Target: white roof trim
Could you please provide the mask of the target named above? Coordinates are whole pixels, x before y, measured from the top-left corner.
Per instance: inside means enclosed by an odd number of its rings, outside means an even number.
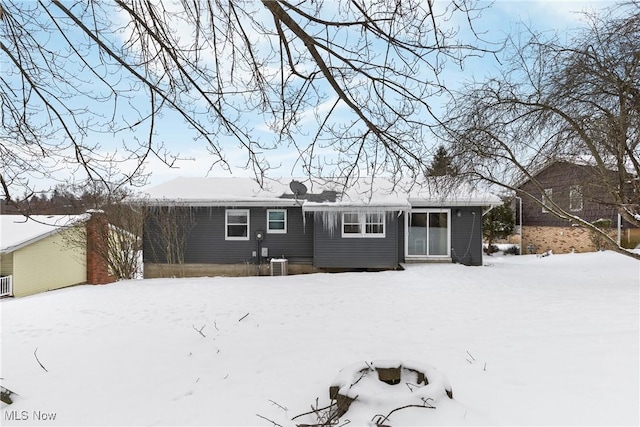
[[[62,228],[52,230],[48,232],[29,239],[12,246],[0,248],[0,254],[6,254],[11,253],[30,245],[62,231],[66,227],[60,227]]]
[[[32,215],[33,219],[27,219],[27,217],[20,215],[2,215],[3,223],[3,227],[11,227],[11,223],[15,223],[15,226],[20,228],[22,234],[28,234],[28,236],[22,239],[15,239],[6,246],[0,247],[0,254],[6,254],[11,253],[65,230],[79,222],[85,221],[87,217],[83,215],[57,215],[53,216],[43,215]],[[19,222],[13,221],[9,223],[4,222],[14,219],[19,217],[25,220]],[[46,228],[51,227],[45,231],[38,231],[42,228]],[[9,231],[3,228],[3,234]],[[6,240],[3,239],[2,245],[6,244]],[[47,221],[52,221],[55,223],[47,223]],[[27,227],[23,233],[23,227]]]
[[[408,202],[388,203],[376,203],[375,201],[367,204],[363,203],[343,203],[337,202],[333,203],[329,202],[322,203],[314,202],[306,202],[301,206],[304,212],[342,211],[347,211],[351,209],[360,211],[365,210],[369,210],[373,212],[381,212],[407,210],[411,208],[411,206]]]
[[[490,200],[489,198],[473,199],[459,200],[452,199],[450,200],[444,199],[434,200],[409,198],[409,204],[413,207],[434,207],[449,206],[453,207],[476,206],[493,206],[502,204],[502,201],[496,196],[496,200]]]
[[[209,199],[183,199],[158,198],[154,199],[140,199],[138,203],[150,206],[184,206],[207,207],[291,207],[298,206],[302,203],[293,199],[269,198],[245,199],[223,199],[219,200]]]

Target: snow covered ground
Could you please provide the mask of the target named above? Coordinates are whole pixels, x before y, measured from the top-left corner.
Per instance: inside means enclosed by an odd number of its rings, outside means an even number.
[[[434,367],[448,379],[454,398],[431,401],[435,409],[409,408],[395,412],[386,423],[393,425],[639,425],[639,308],[640,262],[612,252],[548,256],[486,257],[484,267],[441,264],[408,266],[404,272],[321,274],[280,277],[169,279],[127,281],[105,286],[81,286],[18,299],[1,301],[2,319],[1,385],[19,394],[12,405],[2,407],[1,425],[21,425],[294,425],[294,416],[311,410],[311,404],[329,405],[328,389],[342,368],[376,360],[409,360]],[[371,396],[356,401],[341,421],[364,426],[383,408],[386,395],[396,398],[409,388],[405,384],[389,385],[367,380]]]

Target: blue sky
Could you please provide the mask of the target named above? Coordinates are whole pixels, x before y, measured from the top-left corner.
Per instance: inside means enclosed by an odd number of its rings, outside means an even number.
[[[555,0],[513,1],[497,0],[491,4],[487,2],[481,2],[481,6],[487,6],[473,23],[476,32],[489,42],[499,42],[510,34],[516,34],[525,26],[538,30],[543,30],[566,32],[583,25],[581,11],[596,10],[600,8],[613,5],[615,2],[603,0],[595,2],[564,0]],[[208,152],[205,143],[201,141],[194,141],[192,136],[187,133],[182,119],[177,119],[167,114],[159,121],[157,129],[158,139],[164,141],[168,149],[177,154],[183,159],[176,162],[172,170],[157,159],[151,158],[144,170],[151,174],[148,185],[156,185],[178,176],[228,176],[229,172],[217,166],[211,167],[214,158]],[[441,77],[449,87],[458,88],[472,76],[479,79],[496,72],[497,62],[490,56],[483,58],[475,58],[467,61],[463,70],[449,67]],[[272,166],[282,165],[279,169],[270,172],[272,177],[285,176],[299,176],[303,174],[301,169],[295,166],[297,151],[290,147],[283,147],[268,154]],[[247,159],[246,151],[239,148],[237,142],[229,140],[221,143],[232,174],[236,176],[252,176],[252,171],[243,169]],[[100,139],[94,142],[102,144],[106,150],[126,144],[119,133],[113,139],[107,134],[94,136]],[[75,172],[64,169],[57,174],[62,179],[73,176]],[[265,136],[269,136],[259,117],[253,117],[258,129],[265,129]],[[464,27],[467,23],[451,21],[450,25]],[[39,186],[42,190],[52,184],[43,181]],[[134,104],[145,101],[134,98],[130,101]],[[139,137],[144,138],[146,129],[142,129]],[[105,110],[103,114],[108,115],[115,112]]]
[[[612,5],[611,1],[586,2],[569,0],[561,1],[544,0],[530,1],[510,1],[498,0],[481,13],[480,17],[474,21],[475,30],[488,40],[498,42],[508,35],[518,32],[524,25],[540,30],[568,32],[582,25],[583,18],[579,11],[593,10]],[[210,159],[204,147],[190,141],[182,141],[178,145],[183,157],[193,159],[178,162],[176,169],[169,169],[152,163],[148,169],[153,172],[150,182],[151,186],[179,176],[229,175],[227,171],[217,168],[210,170]],[[463,72],[456,69],[448,70],[443,78],[447,84],[458,86],[472,75],[479,79],[494,72],[497,65],[490,57],[468,61]],[[270,154],[273,164],[282,163],[281,167],[273,173],[277,176],[301,175],[300,171],[292,166],[297,154],[293,150],[284,148]],[[232,143],[227,149],[226,154],[231,165],[241,166],[245,164],[246,155]],[[251,176],[251,171],[244,171],[240,166],[231,170],[235,176]],[[482,5],[489,5],[488,1]]]

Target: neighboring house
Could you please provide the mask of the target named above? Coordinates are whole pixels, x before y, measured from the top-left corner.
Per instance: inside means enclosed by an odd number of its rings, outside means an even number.
[[[304,186],[290,179],[268,182],[262,190],[254,180],[247,178],[179,178],[151,188],[142,203],[147,205],[148,213],[143,234],[144,277],[266,274],[270,260],[287,260],[289,273],[362,269],[393,269],[406,262],[453,262],[471,265],[482,265],[482,216],[485,210],[501,201],[491,194],[476,192],[466,185],[450,191],[433,179],[422,186],[415,184],[407,191],[383,179],[369,180],[362,179],[342,193],[342,187],[323,181],[305,182]]]
[[[517,185],[516,195],[522,198],[522,253],[538,253],[550,250],[556,253],[585,252],[598,250],[590,231],[584,227],[553,215],[548,208],[537,203],[529,194],[543,201],[551,201],[571,214],[590,223],[598,221],[602,224],[610,224],[606,227],[613,240],[620,238],[622,244],[628,246],[640,240],[640,230],[624,220],[620,219],[611,198],[602,184],[594,167],[590,165],[565,161],[553,161],[541,168],[534,176],[539,186],[531,180],[526,180]]]
[[[66,215],[33,215],[28,218],[22,215],[0,215],[0,282],[1,296],[11,296],[20,297],[79,284],[101,284],[113,281],[109,275],[107,265],[92,249],[96,246],[99,227],[106,226],[106,219],[98,213],[89,215],[72,216]],[[85,248],[70,245],[64,233],[73,233],[73,227],[79,223],[84,223],[87,231]]]

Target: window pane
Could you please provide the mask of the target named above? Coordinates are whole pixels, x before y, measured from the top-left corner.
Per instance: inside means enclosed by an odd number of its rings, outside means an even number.
[[[228,227],[228,236],[231,237],[246,237],[248,236],[247,231],[247,226],[245,225],[235,225],[229,224]]]
[[[447,255],[448,227],[447,229],[448,217],[447,213],[429,213],[429,221],[428,234],[429,238],[428,247],[428,255]]]
[[[369,223],[380,223],[380,225],[383,221],[383,219],[382,214],[377,213],[375,214],[367,214],[366,217],[366,222]]]
[[[411,213],[410,221],[408,247],[408,255],[427,255],[427,247],[426,243],[427,233],[427,213]]]
[[[285,213],[284,211],[269,211],[269,220],[272,221],[284,221]]]
[[[384,232],[384,228],[382,224],[367,224],[366,227],[366,233],[369,234],[381,234]]]
[[[230,224],[247,224],[248,217],[247,217],[246,213],[234,213],[228,212],[227,217],[227,222]]]
[[[344,223],[356,224],[359,223],[358,213],[345,213],[343,217],[344,219]]]
[[[344,233],[347,234],[360,234],[361,231],[360,226],[359,224],[345,224],[344,227]]]
[[[269,229],[272,230],[284,230],[285,228],[285,224],[284,222],[270,221],[269,224]]]
[[[379,213],[373,214],[366,214],[365,234],[384,234],[384,219],[383,215]]]
[[[583,206],[583,202],[582,191],[580,186],[572,186],[570,189],[570,210],[574,211],[578,211],[582,210]]]

